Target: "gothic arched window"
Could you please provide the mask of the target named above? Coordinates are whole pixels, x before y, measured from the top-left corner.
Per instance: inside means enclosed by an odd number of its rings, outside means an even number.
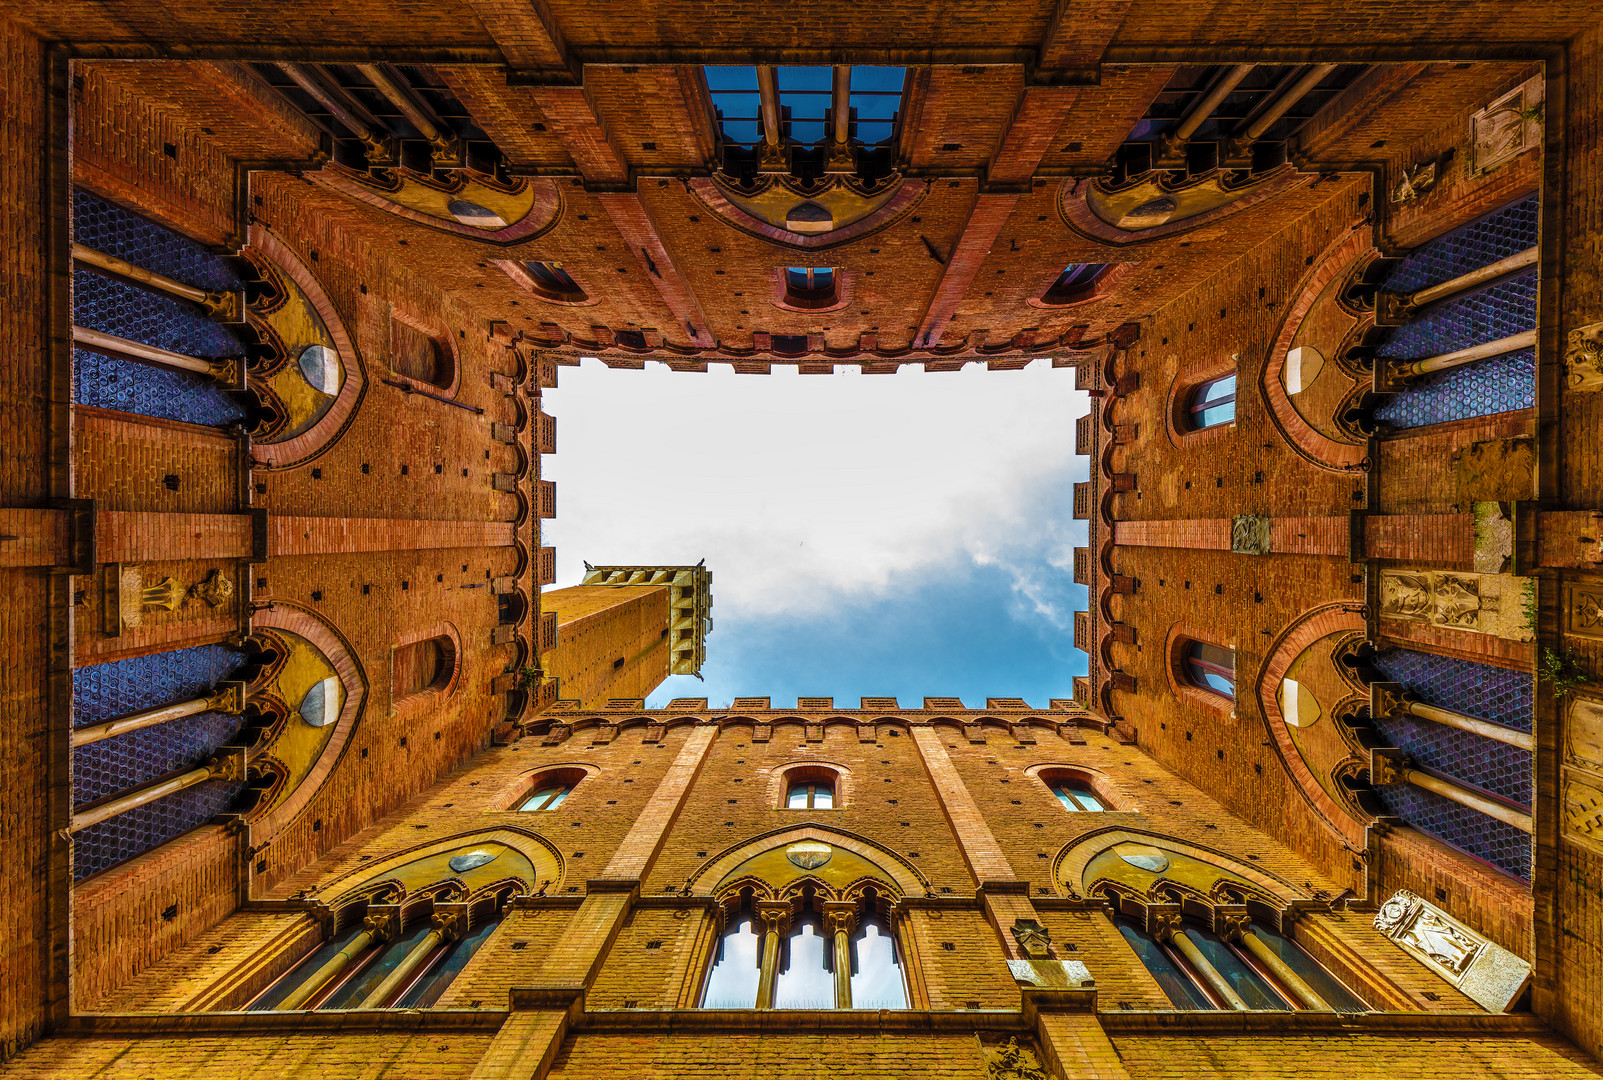
[[[1367,1008],[1347,987],[1294,942],[1255,920],[1225,937],[1189,919],[1155,934],[1137,921],[1121,916],[1115,921],[1122,935],[1174,1006],[1184,1010],[1300,1010],[1362,1012]]]

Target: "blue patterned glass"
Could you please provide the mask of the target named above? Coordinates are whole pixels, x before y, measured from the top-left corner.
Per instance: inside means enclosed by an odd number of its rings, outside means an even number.
[[[127,733],[76,748],[72,757],[74,807],[109,796],[169,773],[202,765],[241,728],[242,717],[225,713],[207,712],[170,720],[151,727]]]
[[[430,967],[424,976],[414,983],[393,1006],[399,1008],[427,1008],[433,1005],[471,959],[499,924],[499,918],[482,924],[450,946],[447,952]]]
[[[1377,419],[1394,428],[1405,429],[1534,407],[1535,357],[1529,348],[1429,375],[1384,401],[1374,412]],[[1536,324],[1538,277],[1534,270],[1436,306],[1391,332],[1377,352],[1382,357],[1420,360],[1532,330]],[[1538,201],[1533,197],[1491,213],[1473,223],[1423,244],[1390,271],[1382,284],[1389,290],[1410,291],[1448,280],[1534,246],[1538,240]]]
[[[245,661],[244,651],[216,643],[81,667],[73,670],[73,726],[82,726],[210,694],[217,683],[229,678]]]
[[[1435,238],[1412,251],[1394,266],[1382,282],[1387,290],[1408,292],[1444,282],[1537,245],[1539,238],[1539,199],[1531,197],[1501,208],[1451,232]]]
[[[244,781],[213,781],[206,782],[88,827],[74,834],[74,880],[78,881],[150,850],[199,826],[228,809],[246,787]]]
[[[1411,784],[1395,784],[1377,787],[1375,791],[1391,813],[1424,832],[1463,852],[1521,880],[1529,881],[1531,870],[1531,837],[1522,830]]]
[[[193,286],[218,291],[240,288],[241,280],[227,259],[212,252],[203,244],[150,221],[81,189],[74,189],[74,239],[78,243]]]
[[[1175,1008],[1186,1010],[1211,1010],[1217,1007],[1184,972],[1164,947],[1143,929],[1120,917],[1117,921],[1118,929]]]
[[[1504,797],[1529,808],[1531,799],[1532,755],[1526,750],[1418,717],[1405,717],[1374,720],[1374,726],[1387,744],[1405,751],[1415,763],[1431,772]]]
[[[1371,660],[1372,666],[1388,681],[1396,682],[1419,695],[1422,701],[1452,711],[1502,724],[1521,731],[1531,732],[1534,680],[1532,674],[1461,659],[1405,649],[1396,648],[1378,651]]]

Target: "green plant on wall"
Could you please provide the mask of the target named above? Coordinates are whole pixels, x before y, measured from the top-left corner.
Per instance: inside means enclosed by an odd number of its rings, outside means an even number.
[[[1536,626],[1537,610],[1535,579],[1526,579],[1522,589],[1522,610],[1525,620],[1525,628],[1534,630]]]
[[[540,669],[531,665],[524,665],[517,673],[517,688],[521,690],[529,690],[543,675]]]
[[[1562,655],[1553,649],[1543,647],[1537,678],[1550,684],[1555,699],[1564,697],[1577,687],[1590,680],[1590,675],[1580,664],[1571,650],[1566,650]]]

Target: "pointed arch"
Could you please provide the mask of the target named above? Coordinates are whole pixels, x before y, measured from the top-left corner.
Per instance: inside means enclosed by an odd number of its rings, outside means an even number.
[[[1206,863],[1223,872],[1241,879],[1284,903],[1309,899],[1309,894],[1286,879],[1239,860],[1220,850],[1184,841],[1153,831],[1114,826],[1086,834],[1064,846],[1053,860],[1053,883],[1060,896],[1072,890],[1079,893],[1085,886],[1084,877],[1087,869],[1098,856],[1121,844],[1149,846]]]
[[[323,885],[313,894],[316,899],[333,904],[365,887],[384,880],[393,872],[436,855],[443,855],[461,848],[483,845],[501,845],[522,855],[532,869],[535,879],[524,882],[529,892],[535,892],[541,883],[549,881],[553,887],[560,885],[564,877],[564,866],[561,854],[553,843],[531,830],[505,826],[488,830],[470,830],[447,837],[434,839],[400,850],[380,860],[354,867]]]
[[[685,891],[688,895],[711,896],[726,877],[751,858],[804,841],[824,843],[851,853],[885,872],[890,883],[905,895],[922,896],[930,889],[930,882],[911,862],[887,848],[856,834],[810,823],[758,835],[725,849],[702,864],[688,879]]]

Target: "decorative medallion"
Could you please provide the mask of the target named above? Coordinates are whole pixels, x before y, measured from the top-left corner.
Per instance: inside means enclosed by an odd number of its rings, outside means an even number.
[[[1149,846],[1130,844],[1124,844],[1114,849],[1119,857],[1130,866],[1156,874],[1166,871],[1170,864],[1167,855],[1159,849]]]
[[[498,857],[498,853],[482,850],[477,850],[464,854],[451,857],[448,861],[449,866],[454,872],[462,873],[486,864],[492,861]]]
[[[829,862],[833,854],[832,848],[826,844],[815,841],[802,841],[788,846],[785,853],[788,860],[797,867],[806,870],[816,869]]]

